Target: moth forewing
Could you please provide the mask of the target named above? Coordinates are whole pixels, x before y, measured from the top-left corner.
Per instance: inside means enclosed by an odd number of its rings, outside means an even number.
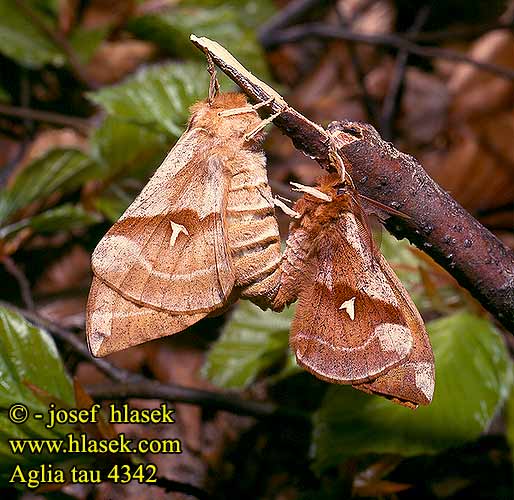
[[[300,213],[300,220],[292,222],[282,265],[281,288],[275,299],[274,308],[279,309],[286,303],[299,299],[297,310],[291,329],[290,344],[299,364],[321,379],[335,383],[350,384],[359,389],[386,396],[405,405],[429,404],[433,390],[433,357],[428,338],[421,318],[404,287],[379,252],[370,241],[371,237],[364,215],[359,213],[355,203],[357,194],[349,191],[338,175],[323,177],[316,189],[326,194],[331,201],[307,194],[293,208]]]
[[[188,130],[182,136],[137,198],[99,243],[93,254],[92,263],[95,279],[91,290],[87,313],[87,335],[94,354],[104,355],[150,339],[179,332],[203,317],[223,310],[242,293],[251,298],[265,292],[258,284],[266,280],[265,290],[274,289],[280,257],[280,245],[271,192],[267,182],[264,154],[261,149],[263,133],[253,134],[263,120],[251,108],[242,94],[222,94],[207,102],[201,102],[192,107]],[[238,113],[222,113],[238,107]]]
[[[99,357],[145,342],[159,338],[185,329],[206,316],[207,312],[188,315],[173,315],[147,307],[138,305],[124,298],[118,293],[94,276],[88,300],[88,316],[86,324],[86,336],[89,348],[93,355]]]
[[[353,386],[363,391],[381,395],[389,398],[400,404],[414,408],[420,405],[428,405],[432,400],[435,384],[435,377],[434,358],[428,335],[424,326],[423,321],[414,303],[398,278],[380,253],[378,257],[382,271],[386,274],[398,298],[399,302],[403,304],[402,310],[413,338],[413,346],[407,360],[371,382]]]
[[[352,383],[372,380],[382,373],[400,363],[410,352],[412,345],[412,337],[401,313],[394,293],[386,280],[373,266],[369,249],[364,246],[357,230],[357,223],[352,213],[343,212],[335,226],[326,225],[316,239],[309,255],[298,303],[297,312],[292,324],[290,343],[297,357],[298,363],[325,380],[338,383]]]

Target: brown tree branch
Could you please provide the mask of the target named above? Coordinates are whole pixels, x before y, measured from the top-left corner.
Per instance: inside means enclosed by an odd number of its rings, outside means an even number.
[[[340,152],[349,164],[358,189],[362,194],[401,211],[408,219],[392,217],[387,221],[387,228],[397,237],[406,237],[438,262],[466,288],[508,329],[514,333],[514,253],[467,212],[432,180],[418,162],[413,158],[400,152],[389,143],[383,141],[374,128],[365,124],[345,121],[332,123],[328,132],[312,122],[290,107],[278,93],[247,71],[231,54],[218,44],[205,38],[198,38],[192,35],[191,40],[198,47],[209,54],[222,71],[235,81],[252,100],[260,102],[275,98],[268,110],[274,113],[282,112],[273,122],[292,139],[296,147],[319,162],[323,168],[330,169],[328,158],[328,143],[335,139]]]

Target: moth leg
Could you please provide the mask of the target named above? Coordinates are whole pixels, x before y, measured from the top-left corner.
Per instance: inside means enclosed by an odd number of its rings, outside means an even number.
[[[301,217],[301,215],[297,212],[288,206],[278,198],[276,196],[273,200],[274,205],[279,208],[287,215],[293,218],[297,219]]]
[[[257,134],[270,123],[282,113],[282,111],[280,111],[276,113],[261,121],[259,125],[258,125],[252,130],[245,135],[244,139],[247,141],[254,137]]]
[[[220,85],[216,73],[215,65],[211,55],[206,51],[205,53],[207,58],[208,66],[208,72],[210,76],[209,92],[208,96],[208,100],[209,104],[212,104],[214,100],[218,95],[220,90]]]
[[[239,108],[235,108],[218,112],[218,116],[223,116],[223,117],[236,115],[238,114],[242,114],[255,111],[260,108],[264,106],[270,105],[276,98],[272,97],[267,100],[253,105],[248,105],[244,107]]]
[[[331,143],[329,153],[329,157],[333,164],[335,165],[336,169],[340,175],[343,182],[346,180],[347,173],[346,167],[342,158],[339,154],[333,143]]]

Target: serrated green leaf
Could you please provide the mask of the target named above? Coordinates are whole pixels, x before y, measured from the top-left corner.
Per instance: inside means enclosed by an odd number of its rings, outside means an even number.
[[[70,231],[76,229],[81,229],[101,221],[101,217],[97,214],[88,212],[80,205],[64,204],[59,206],[45,211],[37,215],[19,221],[4,227],[0,229],[0,239],[11,237],[19,231],[30,226],[36,233],[49,233],[57,231]]]
[[[187,58],[194,57],[201,58],[205,56],[193,46],[189,39],[191,33],[200,36],[205,36],[214,40],[226,47],[241,63],[262,78],[266,78],[268,74],[264,54],[258,42],[254,28],[262,23],[265,17],[271,16],[274,9],[272,3],[268,1],[262,2],[248,1],[236,2],[227,2],[210,0],[206,2],[184,2],[177,6],[157,15],[148,15],[135,18],[129,23],[128,28],[137,36],[154,42],[175,55]]]
[[[92,101],[104,107],[109,114],[121,119],[150,128],[155,132],[165,133],[171,138],[177,139],[183,132],[189,115],[188,110],[191,105],[197,101],[206,97],[209,85],[209,77],[204,64],[190,62],[188,63],[171,63],[164,65],[156,66],[140,71],[123,83],[102,89],[88,94]]]
[[[143,176],[158,166],[171,146],[173,140],[168,134],[155,131],[151,129],[120,119],[116,116],[108,116],[94,133],[91,139],[92,153],[99,163],[104,164],[104,176],[111,178],[121,174],[127,176],[142,172]]]
[[[57,191],[64,193],[71,192],[79,187],[87,180],[93,179],[101,176],[102,170],[100,165],[82,152],[71,149],[54,149],[42,157],[34,161],[19,174],[10,188],[0,192],[0,226],[14,213],[18,210],[37,200],[42,200]]]
[[[215,342],[208,354],[206,362],[203,368],[202,374],[215,384],[225,388],[244,388],[254,381],[258,374],[275,363],[286,355],[288,347],[288,339],[290,322],[294,313],[294,308],[290,308],[281,313],[275,313],[271,311],[263,311],[248,301],[242,301],[237,307],[226,324],[219,339]]]
[[[328,390],[321,407],[314,417],[313,445],[314,467],[319,472],[337,465],[347,457],[368,453],[391,453],[406,456],[436,453],[475,439],[485,430],[509,393],[513,378],[512,364],[501,335],[489,321],[466,312],[462,312],[427,323],[434,351],[436,367],[436,386],[432,404],[413,411],[395,404],[383,398],[362,393],[349,387],[333,386]]]
[[[52,429],[46,429],[45,421],[32,418],[35,413],[47,414],[48,406],[40,400],[28,386],[28,382],[71,407],[74,403],[73,386],[65,371],[63,364],[52,338],[44,331],[32,325],[19,315],[0,306],[0,409],[0,473],[5,472],[15,463],[35,463],[48,462],[50,458],[47,454],[35,454],[13,455],[7,441],[10,438],[54,438],[62,436],[71,431],[71,427],[58,425]],[[29,410],[31,416],[24,424],[14,424],[10,421],[6,410],[15,403],[25,405]],[[50,460],[54,461],[56,457],[52,456]]]
[[[20,64],[26,67],[35,69],[39,68],[48,63],[58,66],[65,64],[65,56],[42,31],[38,29],[32,21],[10,0],[0,0],[0,52],[16,61]],[[41,20],[51,26],[54,22],[50,17],[44,14],[41,10],[37,10],[37,15],[40,16]]]

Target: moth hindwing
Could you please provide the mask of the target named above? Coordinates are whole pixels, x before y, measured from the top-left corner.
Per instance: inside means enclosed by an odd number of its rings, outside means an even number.
[[[260,296],[274,289],[279,278],[280,244],[271,191],[267,181],[264,156],[261,146],[264,135],[262,131],[255,133],[262,121],[241,93],[219,94],[210,102],[199,102],[192,107],[188,128],[139,195],[99,243],[92,256],[93,280],[87,307],[87,340],[94,356],[102,356],[149,340],[179,332],[206,316],[219,313],[240,295],[258,301]],[[237,113],[223,113],[236,108]]]

